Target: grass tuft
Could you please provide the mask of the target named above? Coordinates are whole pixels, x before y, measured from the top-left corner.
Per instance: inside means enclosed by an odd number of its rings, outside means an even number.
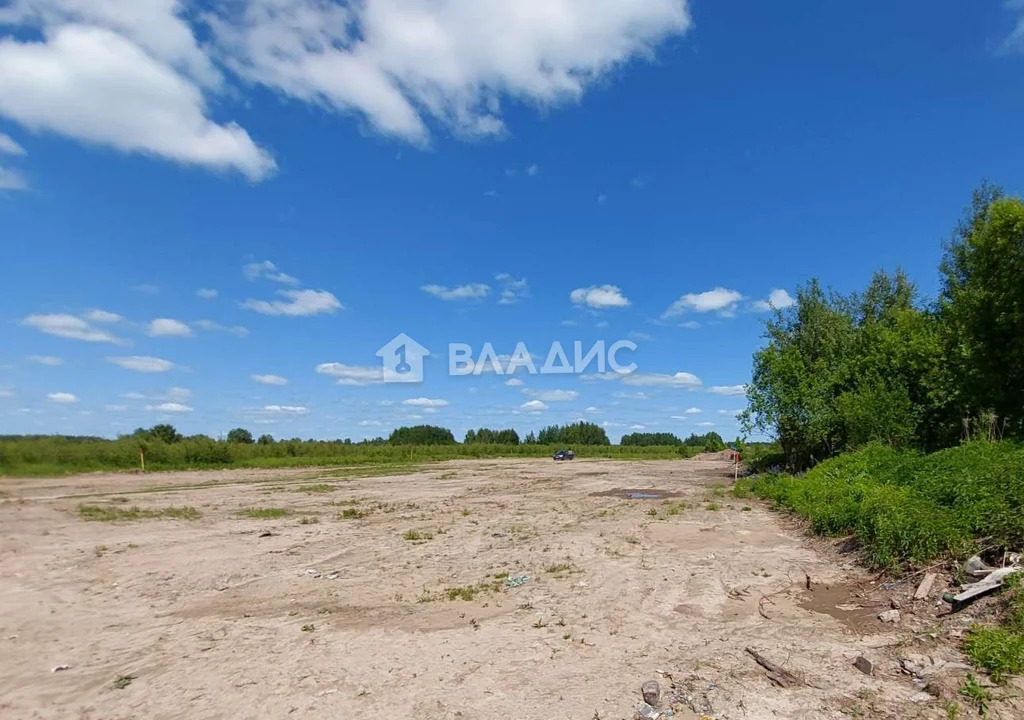
[[[82,519],[88,521],[110,522],[133,521],[145,519],[168,518],[187,520],[198,520],[202,515],[196,508],[188,506],[184,507],[171,507],[159,509],[142,509],[136,506],[128,508],[112,506],[80,504],[76,510]]]
[[[247,508],[237,512],[238,515],[257,519],[276,519],[284,517],[290,514],[289,510],[282,508]]]

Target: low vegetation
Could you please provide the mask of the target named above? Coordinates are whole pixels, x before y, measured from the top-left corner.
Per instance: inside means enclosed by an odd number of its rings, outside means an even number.
[[[172,507],[153,509],[143,509],[136,506],[129,507],[106,505],[98,505],[80,504],[77,508],[77,512],[82,519],[89,521],[111,522],[128,521],[135,521],[144,519],[169,518],[184,520],[198,520],[202,515],[196,508],[188,506],[182,507]]]
[[[282,518],[290,514],[290,511],[284,508],[248,508],[237,511],[237,515],[258,519],[275,519]]]

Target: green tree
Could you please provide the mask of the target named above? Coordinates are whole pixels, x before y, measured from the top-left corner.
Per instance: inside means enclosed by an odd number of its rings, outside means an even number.
[[[227,442],[234,444],[252,444],[255,442],[251,432],[243,428],[236,428],[229,431],[227,435]]]
[[[456,444],[455,438],[449,429],[441,427],[426,425],[421,425],[410,427],[400,427],[393,431],[388,440],[389,444],[408,445],[435,445]]]
[[[620,445],[625,446],[678,446],[683,444],[681,439],[671,433],[631,433],[623,436],[620,441]]]
[[[939,312],[947,325],[949,356],[956,372],[958,393],[954,401],[963,416],[975,416],[989,410],[1010,423],[1010,431],[1017,435],[1024,434],[1024,204],[1019,198],[1003,196],[998,188],[983,186],[975,192],[971,205],[947,247],[941,267],[943,281]]]
[[[263,434],[258,438],[257,443],[260,445],[273,445],[275,441],[272,435],[268,434]]]
[[[142,432],[151,439],[158,440],[170,444],[180,442],[183,437],[172,424],[159,424],[154,426],[147,431]]]

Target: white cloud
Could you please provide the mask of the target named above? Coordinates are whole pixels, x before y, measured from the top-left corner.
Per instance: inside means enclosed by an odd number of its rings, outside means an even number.
[[[732,410],[720,409],[716,412],[720,415],[726,416],[735,417],[739,416],[744,410]]]
[[[249,263],[243,266],[243,273],[247,280],[252,281],[263,279],[282,284],[291,285],[298,285],[300,280],[279,270],[273,262],[266,260],[265,261]]]
[[[0,190],[10,190],[14,191],[27,190],[29,186],[27,179],[20,173],[14,170],[0,166]]]
[[[81,340],[89,342],[108,342],[117,344],[121,342],[117,337],[106,331],[96,327],[83,319],[69,314],[31,314],[21,321],[22,325],[36,329],[44,333],[65,338]]]
[[[797,301],[784,289],[773,289],[770,293],[767,299],[755,301],[751,307],[756,311],[761,312],[767,312],[773,309],[784,310],[794,305]]]
[[[249,377],[256,382],[267,385],[271,385],[278,386],[285,385],[288,383],[287,379],[281,376],[272,374],[253,374]]]
[[[617,392],[613,393],[613,397],[621,399],[647,400],[651,397],[642,391],[637,391],[628,393],[624,392]]]
[[[631,430],[637,431],[641,431],[645,429],[645,425],[639,424],[635,424],[630,427]]]
[[[426,408],[437,408],[449,405],[449,401],[442,399],[436,399],[421,397],[419,398],[412,398],[402,401],[403,405],[423,407]]]
[[[715,427],[715,423],[713,422],[705,421],[696,424],[697,427]]]
[[[126,399],[135,400],[142,400],[146,398],[142,393],[134,392],[125,393],[122,397]]]
[[[518,387],[524,385],[524,381],[518,378],[513,377],[506,380],[504,384],[511,387]]]
[[[74,394],[65,392],[56,392],[52,393],[49,393],[47,397],[52,401],[57,403],[68,404],[78,403],[78,399]]]
[[[526,278],[516,279],[508,274],[500,273],[495,276],[495,280],[501,284],[501,293],[498,303],[504,305],[517,303],[521,300],[529,296],[529,288]]]
[[[308,414],[309,410],[303,406],[294,406],[268,405],[263,408],[264,412],[275,414],[288,415],[303,415]]]
[[[3,133],[0,133],[0,154],[5,154],[17,156],[25,156],[26,152],[22,147],[9,136]]]
[[[687,321],[680,323],[679,327],[686,329],[694,330],[700,328],[701,324],[696,321]]]
[[[548,409],[548,406],[544,402],[534,399],[536,400],[531,400],[524,403],[520,406],[521,409],[530,412],[540,412]]]
[[[337,384],[341,385],[356,386],[374,385],[383,383],[385,378],[385,370],[380,366],[356,366],[330,362],[316,365],[316,372],[337,378]],[[388,371],[388,379],[402,379],[399,374]]]
[[[173,363],[167,360],[148,356],[128,356],[126,357],[107,357],[108,361],[125,369],[140,372],[152,373],[169,371],[174,367]]]
[[[0,398],[10,398],[16,395],[15,391],[11,388],[2,386],[0,386]]]
[[[125,319],[119,314],[99,309],[92,309],[83,316],[86,321],[97,323],[103,323],[108,324],[121,322]]]
[[[737,291],[721,287],[717,287],[711,290],[699,293],[689,293],[684,295],[677,300],[663,313],[662,318],[665,319],[677,316],[689,311],[701,313],[715,312],[723,316],[730,316],[735,313],[737,303],[743,299],[743,295]]]
[[[504,133],[501,102],[502,95],[543,108],[580,99],[587,87],[635,57],[648,58],[661,40],[684,32],[691,26],[685,0],[594,3],[587,0],[437,0],[428,3],[399,0],[373,0],[345,5],[311,0],[258,0],[227,6],[211,24],[222,61],[247,80],[269,86],[289,96],[344,112],[358,111],[376,131],[423,144],[429,139],[428,119],[438,120],[463,137]]]
[[[422,286],[420,290],[446,301],[477,300],[484,298],[490,293],[490,286],[479,283],[475,283],[449,288],[441,285],[431,284]]]
[[[363,420],[358,424],[362,427],[374,427],[381,426],[384,424],[378,420]]]
[[[603,411],[599,408],[594,406],[590,406],[584,409],[584,413],[591,414],[599,414]]]
[[[635,373],[622,377],[625,384],[642,386],[646,385],[651,386],[677,387],[684,388],[696,388],[702,385],[700,378],[690,372],[678,372],[673,374],[643,373]]]
[[[686,415],[692,415],[699,414],[703,411],[699,408],[695,407],[690,407],[684,411]]]
[[[579,392],[570,390],[559,390],[561,389],[542,391],[525,389],[521,392],[530,397],[533,397],[546,402],[551,402],[572,401],[579,397]]]
[[[190,389],[175,387],[171,387],[164,395],[162,399],[174,402],[182,402],[191,398],[193,393]]]
[[[741,396],[746,394],[746,385],[733,385],[731,386],[712,386],[708,388],[708,392],[720,395],[729,396]]]
[[[219,124],[208,118],[205,95],[195,81],[177,69],[179,63],[192,60],[195,71],[207,66],[212,81],[213,69],[197,49],[187,57],[166,47],[155,53],[152,48],[162,42],[159,35],[187,34],[195,48],[191,32],[177,15],[178,2],[127,3],[123,2],[90,3],[79,0],[42,0],[38,3],[21,1],[6,11],[4,18],[22,27],[42,24],[42,39],[21,42],[10,36],[0,42],[0,114],[35,130],[55,132],[86,142],[106,145],[125,152],[136,152],[215,169],[236,169],[254,181],[263,178],[275,168],[273,159],[255,144],[246,131],[234,123]]]
[[[630,301],[623,296],[619,287],[611,285],[604,285],[574,289],[569,296],[573,304],[594,309],[620,308],[630,306]]]
[[[145,333],[151,337],[188,337],[193,335],[192,329],[186,324],[178,320],[167,318],[159,318],[149,322]]]
[[[284,296],[288,301],[276,300],[270,301],[249,299],[242,303],[243,307],[266,315],[281,316],[310,316],[323,313],[332,314],[344,307],[333,294],[325,290],[300,289],[302,290],[279,290],[278,294]]]
[[[191,322],[192,327],[206,331],[218,331],[227,332],[238,337],[247,337],[250,331],[244,326],[235,326],[227,327],[216,322],[206,319]]]
[[[205,288],[201,288],[196,291],[197,296],[203,299],[213,299],[218,297],[219,291],[215,289]]]
[[[63,360],[61,358],[53,356],[42,356],[34,355],[27,358],[31,361],[38,364],[46,366],[59,366],[63,364]]]
[[[164,413],[174,413],[176,414],[192,412],[193,408],[178,402],[167,402],[154,405],[145,406],[148,411]]]

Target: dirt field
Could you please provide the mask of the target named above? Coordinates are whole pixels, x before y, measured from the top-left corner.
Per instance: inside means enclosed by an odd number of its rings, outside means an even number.
[[[643,680],[658,679],[664,695],[677,694],[674,718],[946,717],[944,701],[921,691],[926,683],[897,668],[897,656],[941,664],[962,659],[911,628],[915,608],[904,596],[902,624],[886,626],[876,618],[891,598],[826,544],[817,548],[755,501],[732,498],[729,463],[700,459],[672,462],[514,460],[444,463],[398,475],[357,477],[349,470],[278,470],[82,476],[57,480],[4,480],[0,520],[0,718],[358,718],[574,720],[633,718]],[[95,515],[194,506],[198,519],[146,516],[110,522],[81,516],[82,505]],[[776,686],[745,650],[748,646],[784,667],[799,679],[789,688]],[[956,688],[964,673],[954,665],[930,680]],[[852,666],[860,654],[876,663],[872,678]],[[248,517],[239,511],[285,509],[284,517]],[[924,605],[934,608],[940,587]]]

